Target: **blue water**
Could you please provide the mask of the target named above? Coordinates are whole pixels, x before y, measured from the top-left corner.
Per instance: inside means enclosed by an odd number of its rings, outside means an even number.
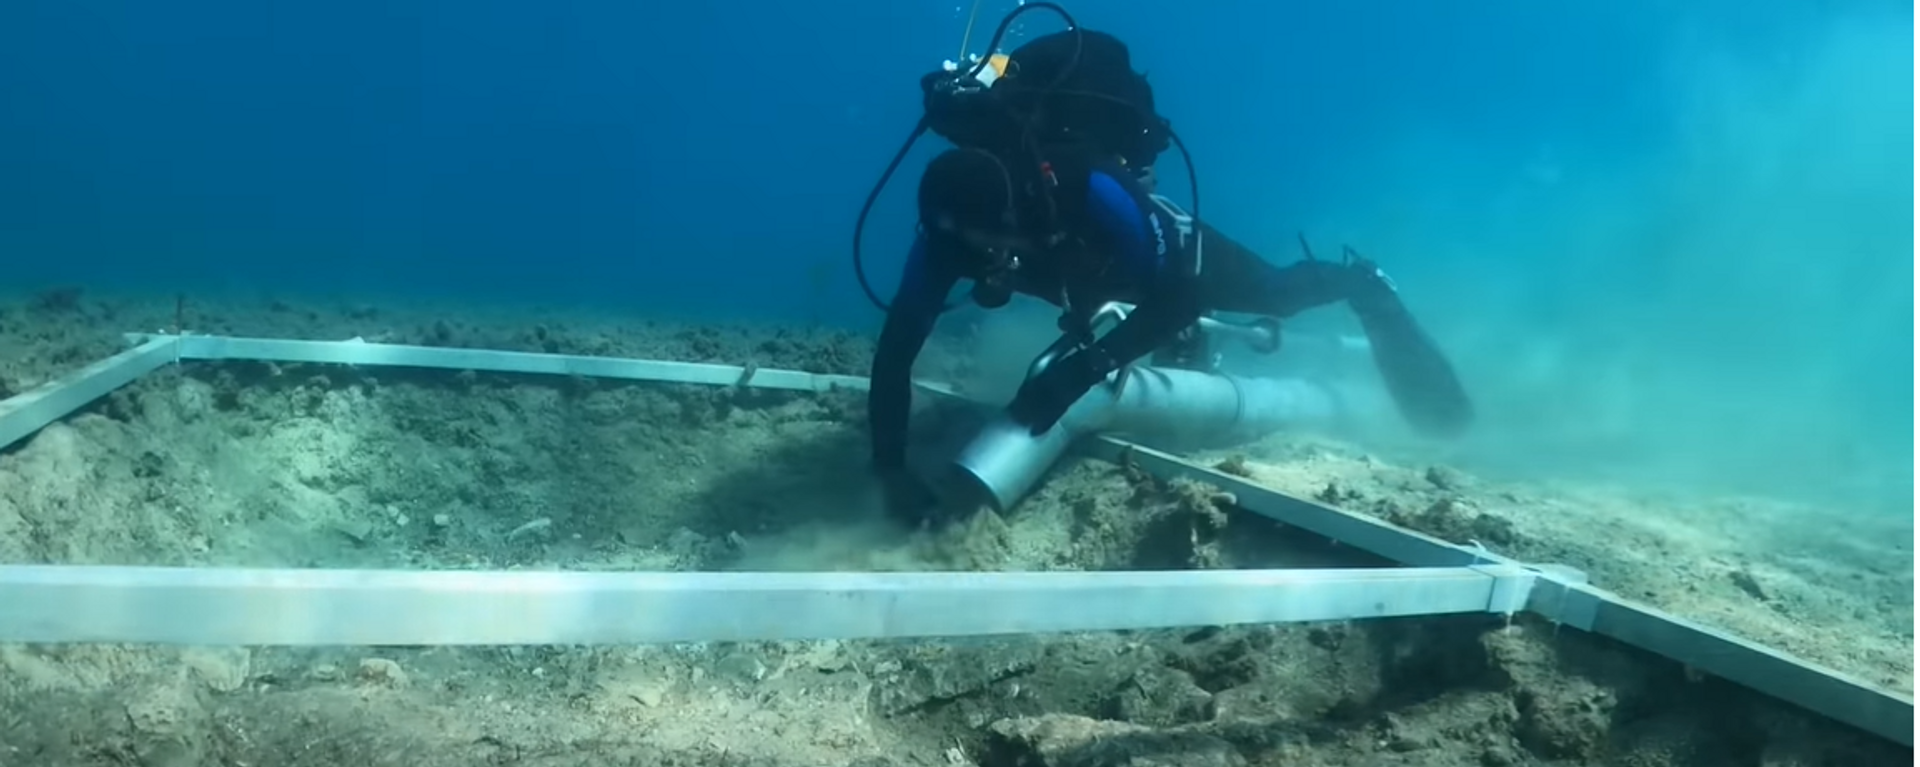
[[[1121,35],[1156,85],[1162,109],[1195,152],[1208,219],[1279,261],[1293,259],[1298,230],[1328,248],[1347,241],[1387,267],[1486,403],[1486,440],[1578,462],[1617,452],[1663,456],[1683,474],[1809,487],[1868,463],[1912,486],[1912,6],[1893,2],[1347,2],[1089,0],[1068,5],[1085,25]],[[554,3],[486,2],[185,3],[10,0],[0,13],[0,289],[75,283],[93,287],[446,296],[569,302],[686,316],[820,319],[868,332],[878,326],[846,263],[853,219],[863,196],[918,114],[917,75],[958,54],[966,4],[930,1]],[[939,142],[926,140],[878,206],[867,240],[875,282],[889,290],[908,234],[912,177]],[[986,2],[975,49],[1009,2]],[[1019,25],[1022,35],[1054,30],[1057,23],[1037,12]],[[1170,154],[1161,173],[1184,196],[1180,165]]]

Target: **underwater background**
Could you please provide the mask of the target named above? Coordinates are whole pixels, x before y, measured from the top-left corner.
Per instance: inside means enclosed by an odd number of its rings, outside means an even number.
[[[1782,490],[1907,499],[1912,457],[1912,8],[1897,2],[1353,3],[1314,5],[1225,0],[1180,5],[1099,0],[1069,8],[1084,24],[1125,38],[1199,167],[1205,217],[1275,261],[1298,258],[1298,233],[1328,249],[1345,242],[1385,265],[1484,402],[1487,443],[1546,445],[1568,466],[1654,454],[1685,479]],[[22,3],[0,11],[0,243],[10,283],[198,292],[245,289],[567,302],[678,317],[790,319],[874,332],[880,316],[861,299],[846,257],[858,204],[918,115],[917,75],[957,56],[970,4],[925,2],[727,3]],[[865,242],[877,289],[889,294],[910,233],[913,179],[941,141],[925,139],[877,205]],[[1059,27],[1042,12],[1019,20],[1012,43]],[[1160,168],[1177,200],[1187,195],[1176,152]],[[975,48],[1006,9],[985,3]]]
[[[1270,488],[1525,561],[1569,564],[1612,591],[1908,695],[1913,687],[1913,5],[1883,1],[1344,2],[1086,0],[1063,4],[1083,26],[1123,38],[1195,162],[1204,219],[1279,264],[1348,245],[1380,264],[1464,378],[1481,419],[1459,443],[1294,432],[1184,457]],[[126,348],[120,333],[162,330],[657,358],[864,376],[882,317],[859,291],[849,256],[859,207],[920,114],[919,76],[984,45],[1012,0],[969,1],[137,3],[15,0],[0,4],[0,399]],[[626,648],[181,648],[0,645],[0,745],[48,764],[792,764],[1583,765],[1912,764],[1912,751],[1816,720],[1680,666],[1550,627],[1436,619],[940,643],[804,642]],[[0,562],[589,570],[925,569],[1020,570],[1381,565],[1216,508],[1220,496],[1091,459],[1065,464],[1017,510],[911,535],[880,522],[866,481],[865,398],[239,362],[171,365],[0,451]],[[1018,309],[950,317],[916,372],[938,380],[1025,369],[1053,318]],[[913,187],[942,140],[924,137],[880,197],[863,237],[868,276],[889,297],[913,232]],[[1171,151],[1157,165],[1161,192],[1188,203],[1187,168]],[[1288,326],[1350,334],[1348,311],[1322,309]],[[1061,28],[1050,13],[1019,19],[1003,48]],[[1168,762],[1088,752],[1122,734]],[[1269,374],[1281,364],[1240,353],[1235,372]]]

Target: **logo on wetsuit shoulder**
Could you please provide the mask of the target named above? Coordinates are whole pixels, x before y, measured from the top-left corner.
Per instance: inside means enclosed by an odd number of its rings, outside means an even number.
[[[1147,216],[1150,220],[1155,239],[1156,247],[1156,255],[1163,258],[1167,253],[1167,242],[1161,220],[1162,216],[1156,214]]]

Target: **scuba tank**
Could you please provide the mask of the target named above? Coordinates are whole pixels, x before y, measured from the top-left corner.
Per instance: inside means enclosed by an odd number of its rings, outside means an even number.
[[[994,54],[982,60],[975,56],[964,72],[956,62],[946,62],[943,70],[921,79],[930,130],[960,147],[1015,152],[1030,144],[1046,146],[1066,144],[1087,146],[1132,168],[1148,168],[1168,147],[1167,122],[1155,113],[1153,92],[1144,75],[1133,70],[1128,46],[1111,34],[1078,28],[1042,36],[1026,43],[1009,54]]]
[[[1168,123],[1154,112],[1151,90],[1144,77],[1132,70],[1127,46],[1112,35],[1082,29],[1064,9],[1052,2],[1031,2],[1014,9],[1001,20],[982,57],[962,54],[969,62],[946,61],[941,69],[922,76],[923,115],[872,188],[857,218],[852,257],[856,278],[869,300],[884,313],[891,307],[880,298],[865,275],[861,246],[867,217],[881,192],[920,136],[930,130],[960,147],[982,149],[1016,164],[1021,157],[1031,160],[1033,174],[1050,179],[1052,170],[1040,148],[1047,143],[1082,143],[1110,153],[1131,168],[1146,168],[1170,145],[1179,149],[1188,171],[1193,217],[1199,216],[1199,187],[1190,154]],[[1068,29],[1030,42],[1010,54],[996,53],[1013,21],[1022,14],[1037,9],[1051,10],[1066,22]],[[1050,194],[1041,193],[1042,216],[1050,216],[1054,205]]]

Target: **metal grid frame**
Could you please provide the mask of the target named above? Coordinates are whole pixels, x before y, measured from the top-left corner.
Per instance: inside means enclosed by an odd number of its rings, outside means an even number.
[[[1610,637],[1907,746],[1913,746],[1913,698],[1612,594],[1566,568],[1529,565],[1283,493],[1138,445],[1104,437],[1088,441],[1086,452],[1108,460],[1126,459],[1157,477],[1200,479],[1234,493],[1240,508],[1403,564],[1397,568],[1078,573],[642,573],[415,571],[24,565],[0,565],[0,642],[112,642],[219,645],[472,645],[941,637],[1345,620],[1398,616],[1533,612],[1555,624]],[[156,369],[193,360],[239,360],[449,369],[813,391],[865,390],[866,378],[710,364],[384,344],[130,333],[131,349],[0,402],[0,450]],[[926,391],[953,396],[944,386],[922,383]]]

